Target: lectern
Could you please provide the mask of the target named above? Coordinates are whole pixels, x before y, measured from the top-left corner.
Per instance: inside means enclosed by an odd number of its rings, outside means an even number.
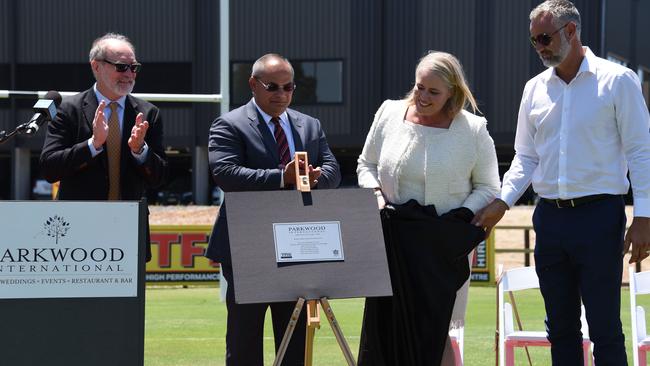
[[[0,201],[0,232],[2,236],[0,245],[0,364],[16,366],[47,365],[61,366],[78,365],[144,365],[144,258],[146,207],[143,202]]]

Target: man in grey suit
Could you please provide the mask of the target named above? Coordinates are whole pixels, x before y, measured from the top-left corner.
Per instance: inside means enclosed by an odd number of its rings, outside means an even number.
[[[294,164],[304,164],[290,160],[295,151],[307,151],[309,160],[314,164],[306,167],[312,188],[337,188],[341,178],[338,164],[330,150],[320,123],[317,119],[288,108],[295,88],[293,68],[287,59],[277,54],[267,54],[258,59],[253,66],[249,84],[253,97],[247,104],[219,117],[212,123],[209,141],[209,163],[214,182],[225,191],[253,191],[290,189],[295,182]],[[229,284],[226,299],[228,313],[226,343],[226,365],[263,365],[263,329],[266,310],[270,306],[272,314],[276,352],[280,344],[295,303],[248,304],[236,304],[228,233],[225,201],[214,226],[206,256],[212,260],[220,262],[223,274]],[[305,326],[306,318],[303,312],[288,347],[282,365],[304,365]]]

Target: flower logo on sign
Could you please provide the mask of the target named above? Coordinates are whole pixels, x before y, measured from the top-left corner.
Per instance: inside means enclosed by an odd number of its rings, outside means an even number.
[[[57,215],[54,216],[47,219],[44,225],[45,233],[49,236],[55,238],[56,244],[58,245],[59,238],[65,237],[67,233],[70,228],[70,224],[64,220],[64,218]]]

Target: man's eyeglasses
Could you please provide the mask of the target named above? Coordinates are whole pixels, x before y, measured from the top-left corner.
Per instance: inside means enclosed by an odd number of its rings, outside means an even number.
[[[138,73],[141,69],[142,68],[142,64],[138,63],[129,64],[112,62],[108,60],[104,59],[105,60],[99,60],[101,61],[109,64],[114,66],[116,71],[122,73],[126,72],[129,68],[133,73]]]
[[[530,41],[533,47],[536,47],[538,43],[544,46],[549,46],[552,41],[552,37],[561,30],[571,23],[567,23],[561,27],[557,29],[549,35],[550,34],[543,33],[533,36],[530,37]]]
[[[291,92],[295,90],[296,88],[296,84],[292,82],[281,86],[275,83],[271,82],[267,84],[261,81],[259,78],[255,77],[255,78],[263,87],[266,91],[271,92],[275,92],[279,90],[281,88],[286,92]]]

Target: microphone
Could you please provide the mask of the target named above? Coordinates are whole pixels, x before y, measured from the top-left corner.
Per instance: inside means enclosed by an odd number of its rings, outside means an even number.
[[[38,100],[33,107],[34,112],[35,112],[31,119],[26,124],[25,134],[30,135],[34,135],[46,121],[52,121],[55,117],[57,108],[61,103],[62,97],[58,91],[48,91],[43,99]]]

